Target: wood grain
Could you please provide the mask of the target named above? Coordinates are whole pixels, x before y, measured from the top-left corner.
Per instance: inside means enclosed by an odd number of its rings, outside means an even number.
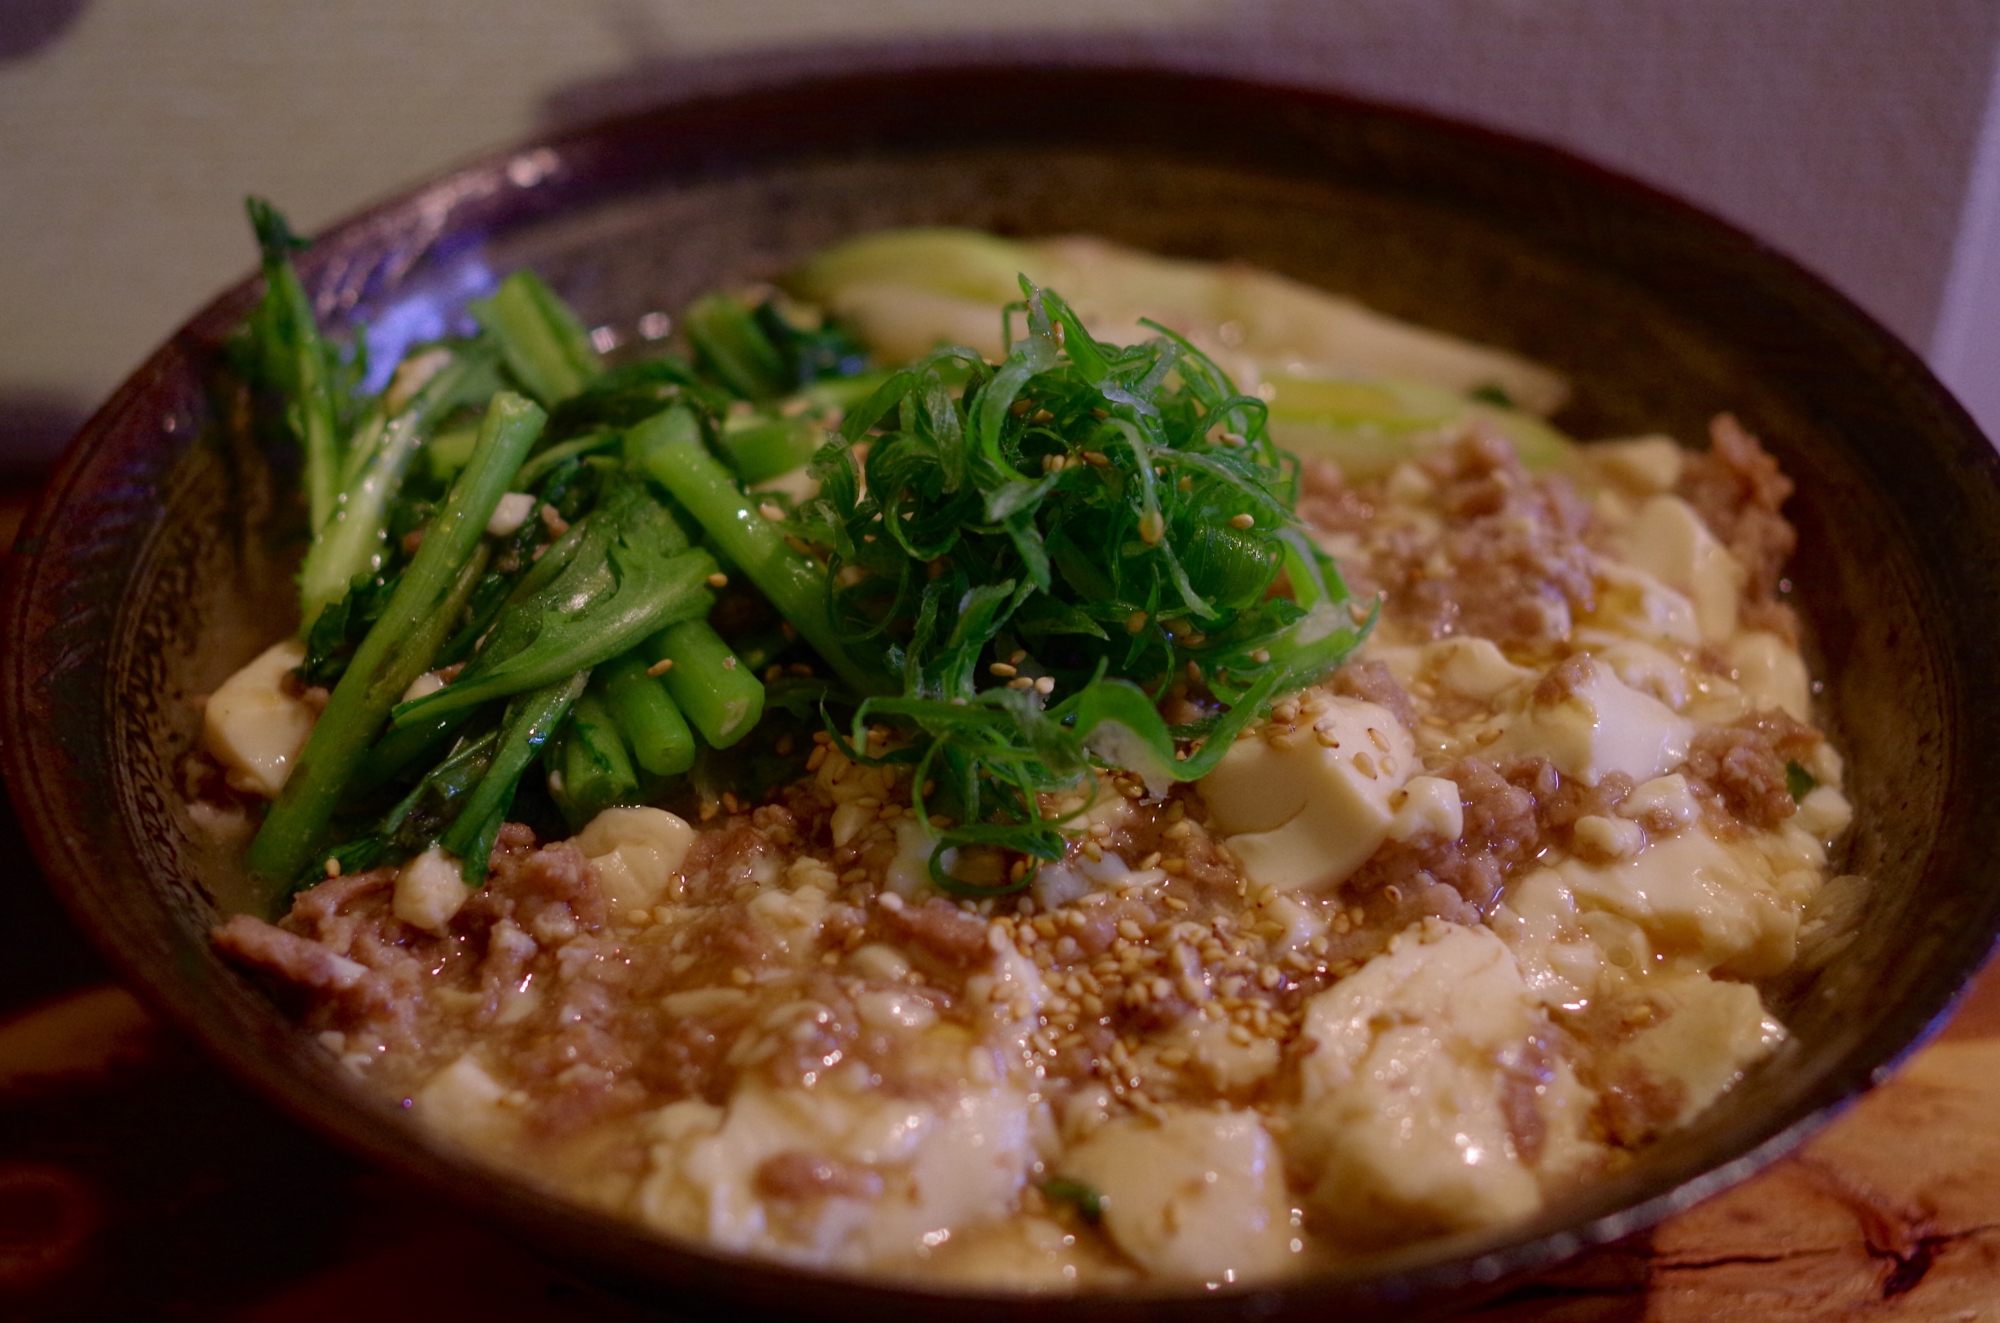
[[[1767,1323],[1858,1318],[1906,1323],[2000,1319],[2000,963],[1982,973],[1939,1041],[1919,1053],[1891,1082],[1867,1096],[1794,1155],[1753,1179],[1632,1240],[1588,1256],[1466,1318],[1472,1323]]]

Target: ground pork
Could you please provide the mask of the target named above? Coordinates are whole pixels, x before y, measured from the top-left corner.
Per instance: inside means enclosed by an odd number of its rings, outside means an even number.
[[[1352,591],[1386,593],[1385,613],[1405,632],[1422,639],[1464,633],[1490,638],[1504,646],[1543,650],[1567,637],[1573,617],[1593,607],[1595,559],[1586,542],[1590,510],[1562,477],[1529,475],[1503,436],[1476,425],[1454,443],[1430,452],[1417,462],[1423,476],[1436,487],[1436,503],[1447,522],[1436,534],[1407,525],[1379,526],[1375,515],[1383,499],[1377,483],[1349,489],[1333,466],[1306,466],[1300,512],[1320,532],[1359,541],[1358,554],[1343,561]]]
[[[1807,756],[1824,737],[1779,710],[1766,710],[1749,715],[1729,725],[1703,728],[1693,739],[1684,771],[1697,793],[1724,806],[1738,823],[1755,828],[1771,828],[1796,813],[1797,807],[1789,786],[1787,764]]]
[[[832,1197],[871,1198],[879,1194],[884,1186],[881,1175],[869,1167],[834,1157],[797,1150],[786,1150],[773,1155],[758,1166],[754,1177],[758,1190],[769,1197],[786,1200],[806,1200]]]
[[[1416,708],[1409,695],[1396,680],[1385,663],[1375,660],[1349,662],[1334,673],[1327,682],[1328,688],[1336,695],[1356,698],[1379,705],[1389,711],[1407,729],[1414,729],[1418,719]]]
[[[979,963],[990,957],[986,922],[943,899],[934,897],[919,905],[884,903],[881,907],[886,925],[929,953],[951,964],[968,965]]]
[[[1510,871],[1541,852],[1548,829],[1535,789],[1554,771],[1541,761],[1501,769],[1482,757],[1466,757],[1435,774],[1457,784],[1462,806],[1464,829],[1459,839],[1443,841],[1426,832],[1407,841],[1388,841],[1345,883],[1348,894],[1367,898],[1395,886],[1409,892],[1436,883],[1449,888],[1476,914],[1488,909],[1498,898]]]
[[[1678,490],[1743,566],[1747,575],[1746,596],[1754,600],[1771,598],[1778,590],[1784,565],[1796,545],[1796,532],[1778,511],[1795,487],[1757,440],[1731,414],[1719,414],[1710,425],[1710,450],[1687,457]]]

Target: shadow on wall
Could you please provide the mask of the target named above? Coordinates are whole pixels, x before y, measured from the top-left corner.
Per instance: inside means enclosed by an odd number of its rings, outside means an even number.
[[[88,0],[7,0],[0,4],[0,63],[22,58],[38,53],[62,36],[87,8]]]
[[[0,393],[0,482],[22,479],[47,469],[88,418],[88,409],[72,399],[31,391]]]

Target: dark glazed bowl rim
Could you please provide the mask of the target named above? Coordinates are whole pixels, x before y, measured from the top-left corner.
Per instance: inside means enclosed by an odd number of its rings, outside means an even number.
[[[71,444],[19,536],[9,570],[4,610],[9,647],[0,668],[0,718],[9,788],[32,844],[61,900],[126,980],[240,1080],[341,1146],[418,1179],[470,1210],[607,1279],[694,1308],[849,1318],[938,1307],[989,1317],[1264,1317],[1336,1308],[1410,1316],[1635,1232],[1736,1182],[1788,1151],[1925,1039],[1981,964],[2000,925],[2000,904],[1990,903],[1882,1028],[1817,1079],[1789,1109],[1736,1136],[1713,1164],[1668,1189],[1623,1204],[1585,1201],[1586,1218],[1569,1224],[1532,1223],[1262,1290],[1071,1297],[961,1296],[840,1278],[674,1245],[420,1142],[389,1106],[359,1105],[285,1064],[279,1048],[290,1028],[274,1012],[259,1024],[228,1024],[88,857],[93,823],[78,820],[75,786],[108,733],[51,721],[41,687],[65,668],[104,666],[115,611],[77,635],[47,628],[77,567],[49,549],[64,544],[65,514],[92,498],[121,461],[144,455],[130,422],[186,380],[198,355],[240,319],[255,291],[245,280],[196,315],[117,391]],[[491,155],[333,226],[303,259],[302,272],[324,307],[350,304],[452,234],[520,225],[660,180],[740,173],[800,159],[1025,143],[1159,149],[1157,122],[1135,115],[1103,117],[1084,132],[1059,123],[1053,107],[1135,105],[1188,119],[1173,107],[1206,107],[1220,122],[1269,126],[1253,142],[1231,137],[1231,162],[1299,176],[1409,151],[1447,159],[1453,202],[1474,210],[1507,193],[1506,177],[1552,180],[1602,203],[1615,222],[1652,227],[1761,282],[1748,293],[1800,318],[1803,334],[1865,351],[1917,428],[1963,480],[2000,493],[2000,464],[1971,419],[1906,346],[1827,284],[1750,236],[1667,195],[1550,148],[1419,113],[1329,95],[1207,76],[1132,69],[971,67],[816,77],[793,84],[688,100]],[[974,107],[983,99],[994,108],[942,127],[912,127],[911,105]],[[105,544],[108,555],[134,563],[151,528],[141,519]],[[1222,135],[1179,140],[1194,157],[1223,149]],[[2000,524],[1976,534],[2000,547]],[[164,476],[164,455],[142,471]],[[1342,126],[1337,144],[1321,127]]]

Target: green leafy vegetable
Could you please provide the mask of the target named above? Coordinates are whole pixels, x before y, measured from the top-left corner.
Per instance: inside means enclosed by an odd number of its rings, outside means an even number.
[[[489,857],[523,774],[584,690],[590,673],[581,670],[560,682],[521,694],[508,704],[490,763],[449,829],[438,839],[441,846],[461,860],[461,876],[470,887],[482,884],[489,866]]]
[[[314,537],[301,576],[305,682],[333,687],[313,734],[250,850],[257,875],[295,887],[326,865],[365,869],[441,846],[477,886],[506,816],[550,811],[530,767],[543,766],[554,807],[577,829],[605,808],[678,792],[761,794],[801,772],[803,736],[822,725],[857,759],[909,763],[919,821],[936,824],[930,872],[947,893],[987,897],[1027,884],[1022,868],[996,882],[997,850],[1052,861],[1066,849],[1065,821],[1047,797],[1094,790],[1096,767],[1125,767],[1157,789],[1204,774],[1274,699],[1338,666],[1371,624],[1295,517],[1296,465],[1272,438],[1273,408],[1169,331],[1131,347],[1096,341],[1062,298],[1021,278],[1003,361],[951,346],[894,369],[876,369],[850,327],[774,296],[756,304],[719,293],[697,301],[682,319],[694,353],[605,367],[581,321],[535,276],[517,272],[474,308],[479,336],[412,350],[379,398],[355,399],[344,363],[320,337],[287,253],[297,244],[274,211],[254,203],[268,287],[242,343],[259,381],[278,395],[306,455]],[[1304,424],[1490,407],[1400,386],[1380,398],[1348,383],[1319,383],[1298,398]],[[1200,719],[1171,728],[1159,713],[1169,697]],[[812,649],[836,679],[784,662]],[[901,732],[885,746],[869,739],[880,723]]]
[[[455,408],[488,400],[498,387],[491,348],[475,345],[456,351],[437,351],[446,357],[398,413],[386,418],[379,414],[358,433],[350,461],[357,472],[338,494],[331,516],[323,521],[299,573],[303,628],[308,634],[323,610],[340,600],[356,578],[382,568],[392,504],[410,462],[438,421]]]
[[[701,364],[715,374],[736,396],[755,401],[772,399],[784,393],[791,383],[784,360],[747,307],[727,295],[715,294],[697,300],[685,313],[684,325]]]
[[[581,393],[604,369],[584,327],[569,308],[533,273],[523,269],[509,276],[490,298],[472,303],[471,310],[498,344],[510,374],[545,407],[552,408]]]
[[[796,535],[824,553],[835,589],[830,623],[849,657],[871,657],[902,679],[902,696],[862,702],[849,732],[858,752],[867,722],[886,719],[914,730],[915,783],[937,785],[937,803],[918,790],[920,820],[939,812],[956,824],[938,833],[932,878],[949,892],[993,894],[952,874],[953,850],[998,846],[1047,860],[1062,855],[1061,823],[1043,817],[1041,795],[1078,786],[1094,761],[1140,762],[1156,784],[1201,776],[1278,693],[1310,683],[1339,664],[1362,637],[1335,567],[1299,530],[1290,465],[1267,437],[1263,400],[1237,392],[1215,364],[1171,332],[1129,349],[1094,340],[1059,296],[1023,281],[1027,331],[1004,362],[991,369],[965,349],[943,349],[892,376],[814,463],[824,494],[798,512]],[[1194,727],[1170,731],[1154,704],[1168,686],[1193,681],[1216,703],[1216,714]],[[1270,592],[1281,568],[1291,572],[1291,597]],[[970,373],[960,392],[947,387],[945,367]]]
[[[1104,1209],[1104,1196],[1093,1186],[1080,1180],[1058,1177],[1044,1182],[1040,1188],[1043,1194],[1052,1201],[1072,1207],[1086,1224],[1095,1225],[1101,1222]]]
[[[1794,760],[1788,760],[1785,769],[1787,788],[1794,801],[1802,801],[1804,797],[1817,787],[1818,782],[1801,764]]]
[[[715,558],[705,551],[687,549],[670,515],[633,483],[623,481],[574,532],[582,533],[566,563],[547,585],[501,610],[488,643],[452,684],[431,694],[396,706],[392,720],[400,727],[493,699],[552,684],[565,676],[613,658],[668,624],[705,615],[714,600],[705,583],[716,570]]]
[[[310,526],[315,532],[332,516],[339,487],[340,451],[339,402],[335,394],[333,353],[319,333],[310,300],[291,262],[291,253],[306,246],[292,233],[284,217],[265,200],[251,196],[245,203],[261,252],[265,292],[245,327],[254,377],[285,397],[287,424],[304,451]]]
[[[574,709],[558,761],[557,802],[572,830],[579,830],[606,808],[637,801],[639,783],[619,730],[595,688],[585,693]]]
[[[490,404],[477,447],[392,595],[335,688],[291,774],[250,848],[251,870],[269,881],[289,884],[318,856],[338,801],[392,707],[414,680],[428,669],[456,614],[476,585],[487,553],[481,542],[485,526],[511,478],[539,432],[546,415],[530,401],[503,391]]]

